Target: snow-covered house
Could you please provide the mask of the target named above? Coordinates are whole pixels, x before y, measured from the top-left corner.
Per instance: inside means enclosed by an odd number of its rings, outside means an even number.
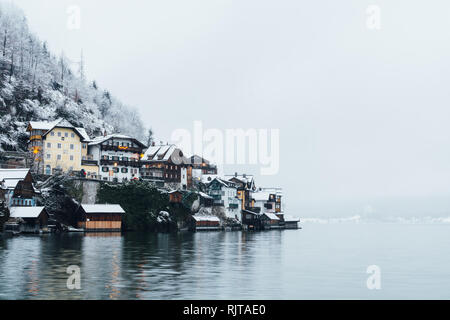
[[[36,192],[33,185],[33,181],[30,169],[0,169],[0,198],[5,202],[8,207],[34,207],[36,204]]]
[[[188,160],[184,155],[181,149],[174,145],[153,145],[147,149],[141,161],[141,178],[145,180],[151,181],[161,186],[169,186],[182,189],[188,189],[192,184],[192,167],[188,164]]]
[[[105,204],[101,204],[89,205],[83,204],[78,209],[75,214],[77,218],[78,222],[78,228],[83,229],[87,232],[120,232],[122,227],[122,218],[125,212],[121,206],[116,204],[112,205]]]
[[[48,225],[49,215],[44,207],[14,207],[10,209],[10,219],[5,225],[5,231],[13,231],[25,233],[38,233],[42,230],[46,229]]]
[[[233,175],[225,175],[225,179],[229,181],[233,182],[237,185],[238,191],[238,197],[241,201],[242,210],[252,209],[254,207],[254,203],[252,201],[252,193],[256,191],[256,186],[255,181],[253,175],[246,175],[248,174],[239,175],[236,173]]]
[[[194,181],[200,182],[204,182],[203,179],[204,176],[209,176],[214,175],[216,176],[218,172],[217,170],[217,166],[213,164],[212,164],[206,159],[197,155],[192,155],[188,160],[192,167],[192,176]]]
[[[208,193],[213,199],[213,206],[220,207],[224,207],[224,212],[227,218],[232,219],[241,220],[241,211],[242,207],[241,202],[238,198],[237,192],[238,187],[234,182],[228,181],[220,178],[216,178],[210,182],[207,187]]]
[[[33,167],[35,171],[42,174],[51,175],[60,172],[67,173],[71,172],[94,171],[98,170],[83,166],[82,159],[87,157],[87,145],[89,138],[86,132],[83,128],[77,128],[65,119],[58,119],[52,122],[37,122],[33,121],[29,122],[27,130],[30,134],[28,144],[29,149],[33,154]]]
[[[91,139],[88,145],[88,156],[84,163],[86,164],[91,163],[99,166],[98,178],[102,180],[116,182],[122,182],[141,178],[139,170],[140,166],[140,160],[146,147],[145,145],[136,139],[125,135],[117,134],[113,134]]]

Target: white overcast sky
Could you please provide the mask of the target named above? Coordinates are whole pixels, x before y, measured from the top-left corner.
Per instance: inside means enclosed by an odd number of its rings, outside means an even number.
[[[279,175],[258,178],[259,184],[280,185],[285,189],[288,214],[302,216],[338,214],[358,214],[369,205],[379,212],[422,214],[450,214],[450,41],[450,1],[372,0],[313,0],[309,1],[287,0],[133,0],[123,1],[101,0],[12,0],[26,12],[32,30],[57,53],[62,51],[75,61],[83,48],[89,78],[97,80],[100,86],[108,89],[125,103],[138,108],[146,124],[154,129],[158,137],[169,139],[173,130],[179,128],[192,129],[193,120],[203,120],[205,128],[279,128],[281,132],[281,169]],[[81,7],[81,30],[71,31],[66,28],[67,9],[71,4]],[[366,28],[366,8],[374,4],[381,8],[381,31]],[[247,171],[257,174],[260,170],[254,166]]]

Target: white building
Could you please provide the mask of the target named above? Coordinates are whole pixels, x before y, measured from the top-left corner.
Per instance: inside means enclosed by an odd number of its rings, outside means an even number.
[[[99,166],[99,179],[107,181],[118,182],[123,182],[140,178],[139,168],[140,166],[140,159],[146,146],[138,140],[125,135],[118,134],[114,134],[92,139],[88,146],[88,158],[86,162],[91,161]]]
[[[240,199],[238,199],[237,189],[237,185],[233,182],[224,180],[216,177],[208,185],[208,194],[214,199],[213,205],[223,207],[226,217],[230,219],[235,219],[241,222],[241,213],[242,207]]]

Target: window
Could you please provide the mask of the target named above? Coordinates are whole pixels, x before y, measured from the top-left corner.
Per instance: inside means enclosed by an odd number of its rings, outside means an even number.
[[[62,148],[62,144],[60,143],[58,143],[58,149],[61,149]]]
[[[87,148],[87,144],[83,143],[82,148],[85,149]]]
[[[126,168],[122,168],[121,171],[123,173],[128,173],[128,169]]]
[[[53,131],[49,134],[52,136],[56,135],[55,134]]]
[[[73,150],[74,150],[74,145],[72,144],[70,144],[70,149]]]
[[[104,172],[109,172],[109,168],[107,167],[103,167],[102,170]]]
[[[61,137],[61,132],[59,132],[57,133],[58,137]]]
[[[51,154],[47,154],[46,157],[47,159],[51,159]]]
[[[47,148],[51,148],[51,143],[47,143]]]
[[[68,137],[68,133],[66,131],[65,136],[66,137]]]
[[[57,160],[61,160],[62,156],[61,155],[57,155]]]
[[[71,137],[74,138],[75,138],[75,134],[73,133],[71,133]]]
[[[70,157],[70,161],[73,161],[74,160],[74,156],[72,154]]]
[[[119,168],[115,167],[113,169],[114,174],[115,173],[119,173]]]

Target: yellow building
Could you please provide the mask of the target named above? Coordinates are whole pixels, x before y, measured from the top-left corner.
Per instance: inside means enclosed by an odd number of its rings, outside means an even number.
[[[83,128],[77,128],[67,121],[63,119],[58,119],[57,121],[51,122],[30,122],[27,129],[30,134],[29,147],[34,157],[34,169],[38,172],[47,175],[51,175],[58,172],[67,173],[77,173],[84,170],[87,177],[96,177],[98,174],[98,166],[93,165],[89,165],[85,163],[88,157],[88,147],[89,137]]]

